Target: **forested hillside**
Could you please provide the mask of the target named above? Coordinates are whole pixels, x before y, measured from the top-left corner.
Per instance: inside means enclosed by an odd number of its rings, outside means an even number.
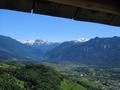
[[[41,63],[35,62],[23,62],[25,61],[20,62],[4,60],[0,60],[0,90],[119,90],[118,88],[120,87],[119,84],[119,78],[120,73],[119,68],[117,69],[111,68],[107,69],[92,67],[84,65],[68,63],[64,64],[56,63],[51,63],[45,62]]]
[[[4,36],[0,35],[0,58],[27,58],[25,59],[29,58],[27,59],[37,60],[41,60],[43,55],[42,51],[40,50],[38,50],[34,48],[23,44],[16,40],[9,37]]]
[[[51,59],[51,61],[62,62],[66,61],[73,62],[78,62],[84,64],[92,65],[107,66],[120,66],[120,37],[106,38],[100,38],[96,37],[96,38],[90,40],[86,42],[81,43],[79,42],[72,42],[74,41],[66,42],[62,43],[60,46],[55,48],[49,52],[48,52],[46,56],[47,56],[49,62]]]
[[[60,86],[62,79],[62,75],[58,72],[53,69],[52,69],[49,67],[43,66],[45,65],[35,64],[31,64],[27,65],[18,63],[14,63],[13,62],[9,63],[0,63],[0,90],[60,90]]]

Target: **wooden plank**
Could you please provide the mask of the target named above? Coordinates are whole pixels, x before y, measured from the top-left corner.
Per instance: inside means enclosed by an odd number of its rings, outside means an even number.
[[[55,16],[69,18],[73,18],[73,17],[75,13],[77,8],[75,7],[71,7],[73,6],[59,4],[48,2],[37,2],[35,5],[34,9],[34,13],[38,13],[43,14]]]
[[[86,10],[84,9],[79,8],[79,9],[75,17],[74,18],[75,20],[86,21],[99,23],[113,25],[120,26],[120,16],[112,14],[100,12],[98,11],[87,10],[86,8]]]
[[[106,2],[104,3],[105,2],[102,0],[100,1],[101,0],[49,0],[49,1],[61,4],[70,5],[77,7],[81,7],[82,8],[94,10],[104,12],[113,14],[120,15],[120,2],[119,4],[118,0],[111,0],[113,1],[109,3],[109,1],[112,1],[110,0],[108,0],[106,4]],[[103,1],[104,2],[100,2],[102,1]]]
[[[26,12],[31,12],[31,9],[34,13],[41,14],[54,16],[68,18],[77,20],[81,21],[85,21],[101,23],[112,25],[115,25],[120,26],[120,3],[116,1],[119,1],[117,0],[0,0],[0,9],[5,9],[21,11]]]
[[[0,0],[0,8],[3,9],[9,9],[14,10],[27,12],[31,12],[32,7],[33,3],[33,0]]]

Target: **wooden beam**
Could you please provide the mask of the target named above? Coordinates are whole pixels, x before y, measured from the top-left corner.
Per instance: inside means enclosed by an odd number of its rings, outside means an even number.
[[[0,8],[3,9],[7,9],[20,11],[27,12],[31,12],[32,7],[33,3],[33,0],[0,0]]]
[[[29,12],[33,11],[33,13],[48,15],[60,17],[68,18],[81,21],[85,21],[101,23],[106,24],[120,26],[120,2],[119,4],[118,0],[0,0],[0,9],[5,9],[21,11],[25,12]]]
[[[77,7],[81,7],[82,8],[94,10],[102,12],[111,13],[111,14],[120,15],[120,6],[118,0],[113,0],[111,1],[114,3],[110,3],[108,2],[112,0],[109,0],[107,0],[107,3],[104,3],[104,2],[104,0],[50,0],[49,1],[61,4],[70,5]],[[102,1],[103,1],[102,3],[101,1]]]

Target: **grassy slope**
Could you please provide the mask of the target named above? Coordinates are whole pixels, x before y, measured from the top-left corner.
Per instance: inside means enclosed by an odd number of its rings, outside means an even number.
[[[61,83],[61,90],[88,90],[86,88],[78,84],[71,82],[67,80],[63,80]]]
[[[96,89],[94,90],[99,90],[103,87],[105,86],[103,85],[99,82],[92,80],[82,77],[76,80],[79,80],[80,84],[89,88]]]

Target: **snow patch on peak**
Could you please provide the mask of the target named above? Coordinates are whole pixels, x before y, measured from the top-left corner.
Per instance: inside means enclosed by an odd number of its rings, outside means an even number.
[[[83,38],[79,38],[78,41],[81,42],[85,42],[91,39]]]
[[[36,40],[24,40],[26,41],[21,41],[21,43],[26,44],[33,45],[35,41]]]
[[[35,40],[34,44],[39,45],[44,44],[48,44],[50,42],[38,39],[36,40]]]
[[[22,43],[28,45],[42,45],[51,44],[51,42],[46,41],[39,39],[35,39],[37,40],[31,40],[19,41]]]
[[[86,42],[90,40],[91,39],[84,38],[80,38],[74,41],[77,42]]]

